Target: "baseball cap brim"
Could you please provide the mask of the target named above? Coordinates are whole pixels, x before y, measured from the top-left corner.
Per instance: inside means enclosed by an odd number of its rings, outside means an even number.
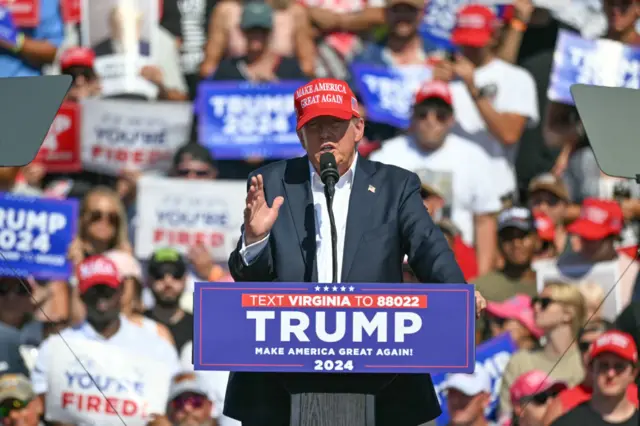
[[[304,113],[298,120],[296,129],[299,130],[308,122],[313,119],[322,116],[329,116],[345,120],[348,120],[357,115],[353,112],[344,110],[340,111],[333,108],[317,107]]]
[[[169,396],[169,400],[172,401],[182,394],[189,393],[200,395],[208,397],[207,392],[200,388],[195,381],[187,381],[185,383],[173,386],[171,392]]]
[[[600,355],[607,353],[615,355],[621,358],[630,362],[637,362],[629,351],[616,345],[605,345],[594,349],[589,355],[591,360]]]
[[[612,234],[608,228],[604,226],[599,226],[585,219],[580,218],[571,223],[567,228],[567,232],[578,236],[583,238],[587,240],[599,240],[604,238]]]
[[[458,29],[454,29],[451,35],[451,42],[455,45],[461,46],[480,47],[484,47],[490,42],[492,35],[490,32],[476,29],[456,28]]]
[[[528,190],[529,194],[531,194],[540,191],[548,192],[552,194],[565,201],[569,201],[568,194],[556,185],[552,184],[544,183],[535,183],[531,184]]]
[[[445,387],[447,390],[454,389],[459,391],[468,396],[474,396],[482,392],[486,392],[487,391],[483,385],[480,380],[476,379],[473,375],[453,374],[446,382]]]
[[[440,94],[438,94],[434,92],[435,93],[429,93],[425,95],[420,94],[422,93],[417,93],[416,96],[414,104],[418,105],[428,100],[433,99],[437,99],[441,100],[451,107],[452,103],[451,100],[446,97]]]
[[[518,312],[517,308],[511,305],[503,303],[493,302],[488,302],[486,308],[487,313],[501,319],[510,319],[518,317]]]
[[[90,277],[79,282],[78,287],[80,294],[82,294],[89,290],[89,289],[98,285],[104,285],[111,288],[116,289],[120,286],[120,281],[116,277],[108,275],[94,275]]]
[[[503,223],[498,223],[498,233],[508,228],[515,228],[528,233],[534,232],[534,228],[531,227],[527,222],[520,220],[508,220]]]

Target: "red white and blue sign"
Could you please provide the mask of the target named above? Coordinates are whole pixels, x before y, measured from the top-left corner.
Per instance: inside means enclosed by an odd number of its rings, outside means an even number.
[[[475,313],[474,286],[466,284],[412,284],[350,283],[338,284],[269,282],[265,283],[196,283],[194,299],[194,365],[196,370],[242,371],[246,372],[347,373],[412,373],[473,372],[475,364]]]

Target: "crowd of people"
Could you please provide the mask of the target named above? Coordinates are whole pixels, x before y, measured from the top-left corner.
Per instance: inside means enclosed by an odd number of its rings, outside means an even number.
[[[600,172],[575,106],[547,99],[559,31],[571,31],[586,39],[600,38],[639,48],[639,0],[558,1],[556,9],[537,8],[531,0],[515,0],[499,10],[470,2],[456,9],[449,47],[442,47],[421,33],[430,0],[313,1],[267,0],[161,0],[146,30],[156,46],[151,53],[144,37],[134,37],[135,55],[143,57],[137,78],[115,87],[98,57],[125,51],[132,45],[126,8],[94,13],[90,26],[112,28],[108,38],[87,40],[85,13],[69,18],[72,0],[29,0],[38,11],[35,23],[12,22],[15,38],[0,38],[0,78],[64,73],[74,80],[64,103],[77,106],[93,99],[125,100],[132,109],[144,104],[187,103],[194,115],[182,142],[170,152],[165,170],[127,168],[106,174],[90,168],[52,170],[40,156],[28,166],[0,168],[0,191],[28,197],[78,200],[77,231],[65,251],[74,273],[66,279],[7,273],[0,279],[0,423],[8,426],[71,425],[89,417],[96,424],[126,424],[128,418],[145,418],[149,426],[240,424],[222,414],[228,372],[193,372],[193,281],[232,281],[225,261],[213,256],[205,240],[188,241],[186,249],[168,244],[141,258],[133,236],[146,218],[137,214],[138,186],[144,175],[204,182],[245,180],[251,171],[274,160],[260,157],[219,159],[199,139],[198,88],[203,82],[219,81],[259,83],[330,77],[347,81],[358,98],[359,114],[366,119],[368,107],[350,66],[355,62],[387,69],[430,69],[431,75],[411,97],[408,128],[368,120],[357,155],[414,171],[420,179],[423,203],[444,234],[465,276],[488,301],[487,312],[476,324],[478,345],[508,333],[517,348],[495,381],[481,368],[473,374],[449,374],[443,385],[450,426],[638,425],[638,343],[634,340],[636,300],[640,297],[638,252],[639,189],[631,180],[610,177]],[[110,347],[112,367],[131,379],[124,398],[104,396],[119,378],[78,368],[75,356],[98,356],[93,341]],[[152,383],[162,375],[170,375],[170,389],[156,390]],[[137,383],[132,377],[143,370],[155,378]],[[143,16],[134,14],[132,23],[139,33]],[[416,281],[409,266],[405,265],[405,281]],[[90,142],[80,135],[79,148]]]

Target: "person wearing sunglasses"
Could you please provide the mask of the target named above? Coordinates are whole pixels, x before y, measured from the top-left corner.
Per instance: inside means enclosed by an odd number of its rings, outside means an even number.
[[[540,339],[544,333],[535,323],[533,309],[531,305],[531,298],[523,294],[518,294],[513,297],[503,302],[487,302],[487,321],[488,325],[487,330],[489,334],[488,338],[493,338],[505,332],[509,332],[518,349],[532,349],[538,347]]]
[[[543,173],[533,178],[530,182],[528,188],[528,200],[529,206],[536,215],[544,215],[553,223],[553,243],[558,254],[562,253],[565,249],[569,249],[568,240],[568,234],[565,226],[565,222],[571,205],[569,191],[563,180],[550,173]],[[574,211],[571,215],[577,216]]]
[[[209,150],[196,142],[189,142],[177,150],[174,156],[173,165],[170,176],[194,180],[211,180],[216,178],[218,174],[217,163],[213,158]]]
[[[636,346],[630,334],[615,330],[611,330],[604,333],[593,342],[589,350],[589,361],[588,368],[593,378],[593,393],[591,399],[575,407],[553,422],[552,426],[603,426],[615,424],[617,426],[637,426],[640,419],[638,415],[638,409],[629,399],[627,395],[629,386],[632,385],[638,372],[638,354]]]
[[[573,387],[584,380],[584,370],[580,353],[574,339],[584,323],[586,310],[584,298],[576,285],[559,282],[547,282],[539,296],[532,298],[532,305],[534,312],[535,325],[544,332],[545,343],[542,347],[530,350],[519,350],[510,359],[504,371],[500,394],[500,411],[502,416],[509,417],[513,413],[509,389],[518,377],[524,373],[535,369],[550,372],[551,378],[564,382]]]
[[[381,149],[371,154],[371,160],[397,166],[417,173],[423,183],[438,184],[446,204],[442,210],[442,217],[449,217],[461,231],[462,238],[466,244],[476,247],[479,275],[487,273],[493,268],[497,252],[495,215],[501,207],[498,192],[493,190],[495,174],[489,155],[474,142],[450,133],[455,123],[453,96],[448,83],[440,81],[428,81],[420,88],[415,96],[410,126],[408,134],[398,136],[383,142]]]
[[[221,414],[222,407],[212,401],[209,396],[209,390],[206,384],[198,373],[194,372],[184,372],[176,375],[172,380],[171,386],[169,390],[169,401],[167,405],[167,416],[154,415],[147,426],[219,426],[215,418]]]
[[[548,407],[561,391],[567,389],[567,385],[564,382],[550,378],[547,373],[540,370],[532,370],[519,376],[512,385],[509,390],[513,412],[512,418],[502,423],[501,426],[543,426],[543,418]]]
[[[31,384],[28,378],[21,374],[4,374],[0,376],[0,425],[5,426],[38,426],[43,408],[40,400],[36,398]]]
[[[583,354],[583,364],[585,367],[585,378],[583,382],[576,386],[567,389],[561,392],[548,408],[544,420],[544,425],[547,426],[553,423],[559,417],[581,404],[591,399],[593,392],[593,376],[589,364],[590,361],[589,350],[591,346],[600,336],[609,331],[614,329],[614,325],[609,321],[601,319],[589,321],[580,332],[577,339],[580,352]],[[636,406],[638,406],[638,401],[637,388],[635,384],[630,384],[627,390],[627,398]]]
[[[458,373],[449,375],[444,383],[444,387],[446,394],[446,404],[450,419],[448,426],[489,426],[490,424],[485,415],[485,412],[491,401],[492,391],[492,384],[491,377],[485,369],[476,367],[475,371],[471,374]]]
[[[69,75],[73,78],[73,83],[67,94],[65,100],[73,102],[78,102],[86,98],[100,96],[101,92],[100,80],[94,69],[95,53],[90,48],[84,47],[70,47],[60,54],[60,68],[61,74]]]

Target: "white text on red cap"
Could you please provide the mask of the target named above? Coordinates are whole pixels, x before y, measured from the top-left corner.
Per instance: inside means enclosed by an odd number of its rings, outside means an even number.
[[[79,270],[80,279],[81,279],[96,275],[117,275],[117,271],[114,269],[113,265],[106,261],[101,259],[97,259],[80,265]]]
[[[302,87],[295,91],[295,99],[298,99],[304,96],[321,91],[326,92],[336,92],[344,94],[347,94],[346,84],[331,83],[323,82],[318,82],[320,83],[311,84]]]
[[[629,340],[624,336],[617,334],[606,334],[598,338],[596,342],[596,346],[601,346],[612,345],[617,346],[622,348],[626,348],[629,344]]]
[[[325,94],[327,93],[321,95],[319,94],[307,97],[301,100],[301,108],[305,108],[310,105],[318,103],[330,103],[343,104],[343,95],[335,94]]]
[[[484,17],[480,15],[463,15],[458,18],[456,26],[463,28],[476,28],[478,29],[486,27],[486,21]]]
[[[592,206],[588,206],[584,208],[584,212],[583,217],[588,220],[595,223],[600,224],[604,224],[608,217],[609,216],[608,212],[604,210],[597,207]]]

